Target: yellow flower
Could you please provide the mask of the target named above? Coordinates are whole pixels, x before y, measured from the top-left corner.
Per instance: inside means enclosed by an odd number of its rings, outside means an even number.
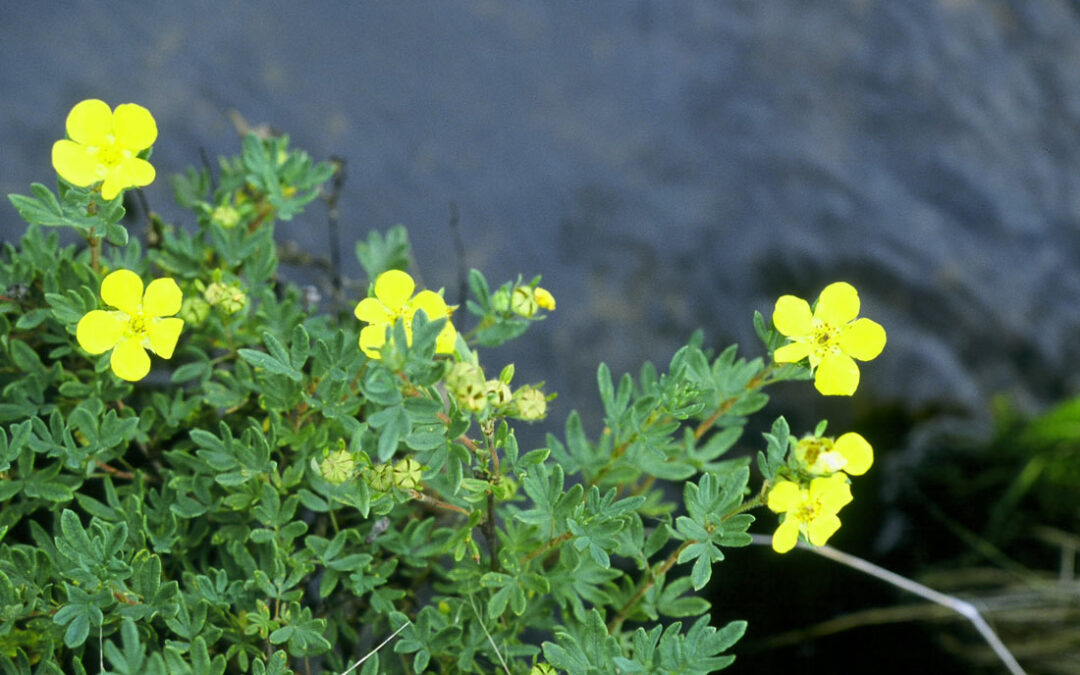
[[[800,531],[813,546],[822,546],[838,530],[841,523],[836,513],[853,498],[845,475],[837,473],[828,477],[814,478],[808,489],[790,481],[782,481],[776,484],[768,494],[767,504],[772,511],[786,514],[775,532],[772,541],[772,548],[779,553],[785,553],[795,547]]]
[[[808,357],[811,369],[815,371],[815,386],[823,395],[852,395],[857,388],[860,376],[858,367],[853,359],[869,361],[880,354],[887,340],[883,326],[867,318],[856,319],[861,305],[856,290],[844,281],[828,285],[822,292],[813,313],[805,300],[791,295],[784,295],[777,300],[773,316],[773,322],[777,330],[790,339],[790,343],[775,350],[773,357],[777,363],[794,363]]]
[[[808,473],[816,475],[826,475],[842,471],[852,476],[863,475],[873,463],[873,451],[871,445],[858,433],[848,432],[835,439],[824,437],[807,436],[796,443],[794,454],[796,461],[803,466]]]
[[[171,358],[184,323],[180,318],[168,318],[180,311],[183,293],[172,278],[156,279],[147,286],[144,294],[142,280],[131,270],[119,269],[106,276],[101,285],[100,294],[106,304],[116,311],[94,310],[84,315],[77,325],[76,338],[81,347],[91,354],[97,355],[112,349],[111,368],[117,376],[128,381],[137,381],[146,376],[150,369],[150,359],[146,352],[147,348],[162,358]]]
[[[157,137],[156,123],[148,110],[136,104],[122,104],[111,110],[105,102],[97,99],[89,99],[76,104],[67,117],[66,128],[69,139],[57,141],[52,148],[52,163],[58,174],[72,185],[87,187],[104,180],[100,193],[105,200],[113,200],[123,189],[149,185],[155,178],[155,171],[151,163],[136,156],[152,145]]]
[[[357,318],[368,323],[361,331],[359,345],[370,358],[379,359],[381,349],[385,342],[386,329],[398,319],[403,320],[408,341],[412,340],[412,320],[417,310],[422,310],[430,321],[450,317],[451,311],[441,296],[431,290],[424,290],[413,296],[415,282],[409,274],[398,270],[389,270],[379,275],[375,282],[375,297],[369,297],[360,301],[353,312]],[[449,319],[437,337],[435,352],[443,354],[453,353],[456,340],[456,331]]]

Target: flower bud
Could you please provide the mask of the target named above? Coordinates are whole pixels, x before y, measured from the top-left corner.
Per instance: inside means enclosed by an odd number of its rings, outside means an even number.
[[[335,484],[340,484],[350,479],[355,475],[356,461],[352,454],[348,451],[343,449],[339,449],[328,454],[323,460],[319,466],[320,472],[323,478],[329,482]]]
[[[546,416],[547,403],[543,392],[531,386],[525,386],[520,388],[514,393],[513,398],[517,412],[517,417],[526,421],[534,421],[542,419]]]
[[[539,307],[547,311],[554,311],[556,308],[556,303],[552,294],[547,290],[541,287],[536,287],[534,290],[534,299]]]
[[[395,486],[402,489],[415,489],[419,487],[421,483],[422,473],[422,465],[411,457],[402,459],[394,465],[392,473],[392,481]]]
[[[387,492],[393,485],[393,470],[390,464],[378,464],[372,466],[364,472],[364,478],[371,489],[378,492]]]
[[[188,297],[184,299],[181,310],[178,315],[186,323],[193,325],[201,324],[206,319],[210,312],[211,305],[201,298],[197,297]]]
[[[482,369],[473,363],[458,362],[452,367],[446,377],[447,389],[461,408],[474,412],[481,412],[487,407],[487,389]]]
[[[533,666],[528,675],[557,675],[557,671],[549,664],[545,662],[540,662]]]
[[[500,380],[488,380],[486,383],[486,393],[487,399],[494,407],[501,407],[507,405],[512,399],[512,393],[510,387],[504,382]]]
[[[241,217],[240,212],[235,208],[227,204],[216,206],[211,215],[211,222],[216,224],[225,229],[230,229],[239,224]]]
[[[510,299],[509,292],[502,288],[500,288],[493,294],[491,299],[493,308],[497,311],[502,312],[507,312],[510,308]]]
[[[526,318],[532,317],[538,309],[538,303],[534,296],[532,289],[528,287],[516,287],[513,292],[510,299],[510,308],[514,313]]]
[[[234,314],[244,308],[248,299],[242,288],[237,285],[228,285],[219,281],[215,281],[208,286],[203,293],[204,298],[210,305],[219,307],[228,315]]]
[[[492,485],[492,492],[495,498],[499,501],[507,501],[513,498],[516,494],[518,486],[516,482],[507,476],[499,476]]]

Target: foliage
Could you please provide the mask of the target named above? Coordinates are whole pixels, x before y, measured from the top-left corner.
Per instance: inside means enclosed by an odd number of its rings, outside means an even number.
[[[710,673],[725,667],[746,624],[697,596],[728,549],[749,545],[750,509],[763,504],[770,480],[795,479],[788,457],[795,443],[782,419],[774,425],[761,454],[762,486],[752,490],[749,457],[729,457],[750,415],[763,408],[769,383],[813,377],[805,363],[777,365],[739,357],[734,345],[714,355],[695,334],[662,371],[651,364],[617,378],[601,363],[596,378],[604,411],[603,432],[591,438],[577,412],[540,449],[519,449],[513,425],[545,416],[547,395],[538,383],[512,388],[512,365],[489,379],[476,348],[495,346],[520,335],[555,307],[550,292],[520,278],[495,288],[475,269],[468,275],[472,297],[449,319],[416,311],[388,324],[380,358],[370,358],[357,344],[362,325],[348,312],[319,313],[298,287],[278,278],[277,222],[299,219],[335,169],[288,147],[288,139],[247,136],[240,156],[220,159],[218,176],[193,168],[171,180],[177,201],[194,215],[188,228],[149,217],[145,243],[130,235],[121,199],[103,201],[99,186],[32,185],[32,195],[10,198],[29,226],[18,245],[3,244],[0,265],[0,673],[132,673],[514,673],[562,671],[573,673]],[[149,376],[130,383],[113,375],[108,353],[92,356],[78,346],[76,325],[99,305],[102,278],[120,268],[144,278],[171,277],[183,292],[183,331],[171,359],[155,358]],[[399,226],[355,246],[369,281],[409,265],[408,235]],[[54,227],[71,227],[87,239],[87,247],[61,246]],[[754,323],[770,352],[785,340],[758,316]],[[460,330],[451,355],[435,346],[449,320]],[[683,483],[681,499],[671,499],[670,482]]]

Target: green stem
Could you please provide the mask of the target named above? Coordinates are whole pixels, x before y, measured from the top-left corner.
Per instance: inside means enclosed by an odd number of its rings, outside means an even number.
[[[657,567],[655,571],[651,571],[640,587],[626,604],[618,611],[616,615],[608,624],[609,633],[618,630],[636,605],[655,584],[658,579],[663,576],[676,564],[681,553],[700,540],[688,539],[675,550]],[[720,517],[719,522],[723,522],[738,514],[764,504],[764,486],[762,491],[754,498],[735,507]],[[706,528],[710,533],[715,530],[716,525],[709,524]]]

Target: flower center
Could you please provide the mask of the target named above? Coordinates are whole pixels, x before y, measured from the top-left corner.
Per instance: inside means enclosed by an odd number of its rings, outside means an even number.
[[[816,348],[822,352],[829,350],[836,337],[838,332],[835,328],[821,320],[815,319],[814,323],[813,342]]]
[[[794,515],[800,522],[808,523],[812,522],[820,516],[823,510],[820,501],[816,500],[812,501],[806,500],[796,511]]]
[[[105,138],[105,143],[100,146],[91,146],[88,151],[96,157],[99,164],[107,168],[113,168],[120,164],[123,160],[132,158],[133,154],[130,150],[117,146],[114,134],[107,134]]]
[[[147,332],[149,320],[141,311],[129,318],[126,334],[127,337],[143,337]]]

